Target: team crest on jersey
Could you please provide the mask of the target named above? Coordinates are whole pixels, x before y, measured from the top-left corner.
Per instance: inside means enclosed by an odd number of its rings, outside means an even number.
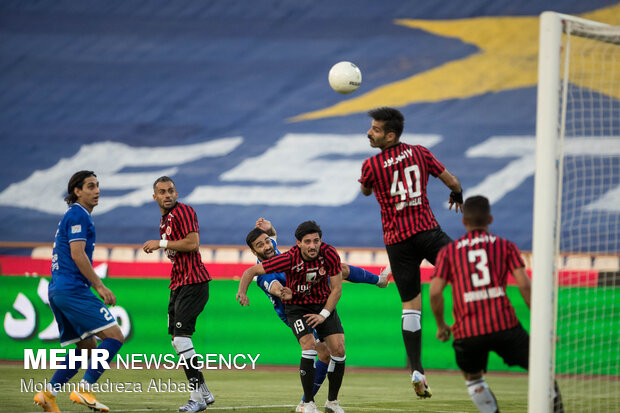
[[[168,226],[165,231],[166,235],[168,235],[168,237],[171,233],[171,228],[172,227]]]
[[[319,275],[324,276],[326,273],[326,271],[324,267],[320,267],[319,270]]]

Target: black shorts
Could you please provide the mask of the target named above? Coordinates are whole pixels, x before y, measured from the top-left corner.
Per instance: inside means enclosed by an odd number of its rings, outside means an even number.
[[[323,308],[323,304],[305,304],[301,305],[293,304],[285,304],[285,310],[289,324],[293,332],[298,340],[302,337],[308,334],[313,334],[313,328],[308,325],[306,319],[305,314],[318,314]],[[334,309],[324,322],[314,327],[319,340],[324,342],[324,338],[333,334],[345,334],[336,309]]]
[[[516,365],[528,370],[529,344],[529,335],[520,324],[511,329],[485,335],[454,340],[453,345],[455,352],[456,362],[460,369],[467,373],[474,374],[481,371],[486,372],[489,352],[493,351],[499,355],[508,366]]]
[[[439,250],[448,244],[453,240],[437,226],[436,228],[418,233],[405,240],[395,244],[386,245],[386,249],[388,256],[393,277],[398,289],[402,302],[410,301],[420,294],[421,290],[420,269],[420,264],[424,258],[434,265]]]
[[[198,316],[203,310],[209,298],[209,282],[201,282],[203,283],[185,285],[181,286],[176,289],[171,291],[170,296],[168,310],[168,334],[176,336],[190,336],[194,333],[196,321]]]

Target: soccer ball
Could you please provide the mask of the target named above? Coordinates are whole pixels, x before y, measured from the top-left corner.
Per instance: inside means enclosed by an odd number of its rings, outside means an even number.
[[[348,94],[353,92],[358,89],[361,84],[362,78],[360,69],[353,63],[346,61],[342,61],[337,63],[330,69],[328,77],[329,83],[332,89],[337,92],[343,94]]]

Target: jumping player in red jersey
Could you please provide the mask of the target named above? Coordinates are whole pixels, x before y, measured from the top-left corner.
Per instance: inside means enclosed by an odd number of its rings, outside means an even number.
[[[429,175],[439,178],[452,192],[449,198],[449,204],[457,213],[462,207],[462,190],[459,180],[443,166],[426,147],[399,142],[404,126],[404,118],[401,112],[393,108],[381,107],[368,112],[373,119],[367,134],[371,147],[380,148],[380,153],[364,161],[360,180],[362,194],[368,196],[374,192],[381,209],[384,239],[393,277],[400,295],[403,309],[402,320],[402,333],[412,375],[412,384],[419,398],[430,398],[432,394],[426,380],[421,361],[421,297],[420,264],[424,258],[434,264],[438,251],[453,240],[442,231],[431,210],[427,196],[427,186]]]
[[[280,272],[284,272],[286,277],[286,286],[281,289],[281,297],[285,304],[285,310],[288,321],[301,347],[300,376],[304,394],[303,413],[318,413],[313,392],[315,374],[314,360],[317,354],[314,330],[320,340],[325,342],[331,358],[327,374],[329,382],[328,396],[325,406],[325,413],[344,413],[337,399],[338,393],[342,383],[345,367],[345,358],[344,332],[336,308],[341,295],[342,285],[342,271],[340,258],[335,248],[322,242],[322,231],[314,221],[307,221],[300,224],[295,232],[296,245],[286,252],[263,261],[245,270],[241,278],[236,299],[243,306],[249,305],[247,290],[254,276]]]
[[[179,407],[179,411],[190,412],[203,411],[216,400],[207,387],[201,370],[193,366],[192,359],[196,353],[191,339],[198,315],[202,312],[209,298],[209,282],[211,278],[202,262],[199,250],[199,229],[197,216],[193,208],[177,201],[178,193],[172,179],[164,175],[153,183],[153,199],[158,203],[162,216],[160,223],[160,240],[149,240],[144,243],[143,249],[147,254],[163,247],[168,257],[173,263],[170,286],[171,290],[168,311],[168,331],[172,338],[172,345],[180,358],[187,360],[185,372],[192,389],[190,400],[184,405]]]
[[[431,307],[438,325],[437,338],[442,341],[448,341],[451,331],[455,339],[453,343],[457,364],[463,372],[471,399],[482,413],[499,413],[496,399],[482,376],[486,370],[489,351],[494,351],[508,364],[528,369],[529,345],[529,335],[522,327],[506,294],[507,277],[511,273],[517,283],[521,294],[529,309],[531,284],[526,272],[524,263],[517,247],[511,242],[489,232],[488,228],[493,220],[488,199],[482,196],[475,196],[467,199],[463,206],[463,223],[467,230],[467,234],[442,249],[439,253],[430,288]],[[447,283],[452,284],[454,324],[451,328],[445,321],[443,291]],[[563,412],[561,398],[556,385],[555,412]]]

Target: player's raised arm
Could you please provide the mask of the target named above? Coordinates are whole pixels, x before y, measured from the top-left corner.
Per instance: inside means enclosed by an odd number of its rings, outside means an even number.
[[[249,300],[247,296],[247,292],[248,288],[254,277],[254,276],[267,274],[266,273],[261,262],[244,271],[239,284],[238,292],[236,296],[236,300],[240,303],[241,306],[249,306]]]
[[[261,229],[266,232],[268,236],[275,238],[277,237],[277,234],[275,229],[270,221],[262,217],[256,221],[256,228],[257,228]]]
[[[455,206],[455,212],[462,211],[463,197],[462,188],[459,179],[454,175],[446,169],[438,176],[445,185],[452,191],[449,197],[449,209],[452,209],[452,206]]]
[[[196,232],[189,232],[183,239],[175,241],[167,240],[150,240],[145,242],[143,246],[143,250],[147,253],[151,253],[161,248],[169,249],[181,252],[187,252],[198,251],[200,243],[199,238],[199,234]]]

